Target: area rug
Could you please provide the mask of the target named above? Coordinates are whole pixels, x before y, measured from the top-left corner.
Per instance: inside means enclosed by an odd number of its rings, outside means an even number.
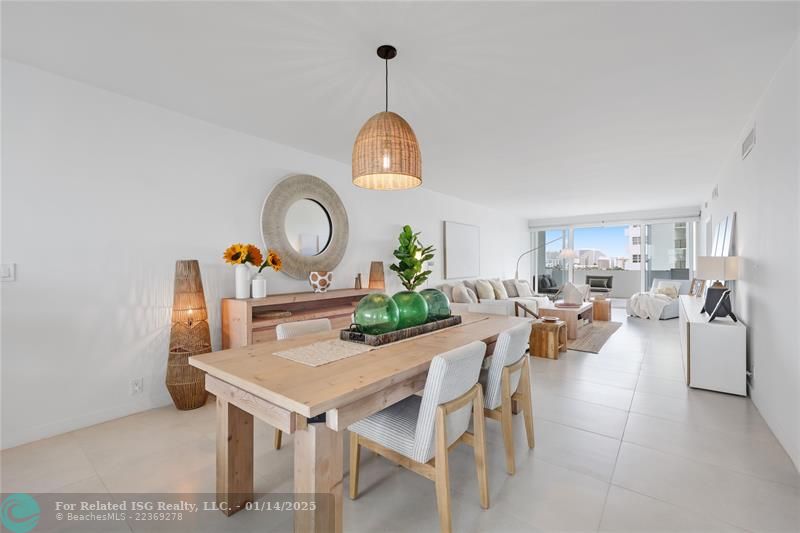
[[[577,338],[573,340],[568,340],[567,345],[568,349],[578,351],[593,353],[599,353],[603,346],[607,341],[622,324],[618,322],[608,321],[594,321],[578,328],[577,334]]]

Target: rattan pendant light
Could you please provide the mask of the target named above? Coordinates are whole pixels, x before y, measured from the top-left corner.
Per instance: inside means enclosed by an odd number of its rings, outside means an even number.
[[[420,148],[412,128],[400,115],[388,111],[388,61],[397,55],[397,50],[391,45],[382,45],[377,50],[377,55],[385,61],[386,75],[385,110],[374,115],[363,125],[354,143],[352,158],[352,180],[355,185],[362,188],[377,190],[396,190],[414,188],[422,183]]]

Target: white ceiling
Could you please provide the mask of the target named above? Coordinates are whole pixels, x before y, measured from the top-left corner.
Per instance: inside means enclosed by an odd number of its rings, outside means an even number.
[[[695,205],[707,197],[726,158],[733,152],[758,98],[798,34],[798,3],[370,3],[250,3],[2,2],[3,56],[209,121],[349,163],[354,137],[365,120],[383,107],[383,66],[373,50],[383,42],[397,46],[400,55],[390,63],[390,108],[404,116],[414,128],[422,146],[424,187],[536,218]]]

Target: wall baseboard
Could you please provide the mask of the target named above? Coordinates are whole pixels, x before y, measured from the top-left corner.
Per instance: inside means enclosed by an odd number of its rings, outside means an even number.
[[[127,403],[89,413],[76,417],[61,420],[57,422],[28,428],[22,431],[17,431],[11,436],[4,432],[2,436],[2,446],[3,450],[88,427],[112,420],[172,404],[171,397],[165,392],[154,397]]]

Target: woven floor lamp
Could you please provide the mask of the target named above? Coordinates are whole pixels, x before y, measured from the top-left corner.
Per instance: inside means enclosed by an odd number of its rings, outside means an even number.
[[[207,311],[198,260],[180,260],[176,262],[174,294],[168,363],[166,377],[166,385],[176,407],[182,410],[197,409],[205,404],[207,397],[204,372],[189,365],[188,360],[190,356],[211,352],[211,345]]]

